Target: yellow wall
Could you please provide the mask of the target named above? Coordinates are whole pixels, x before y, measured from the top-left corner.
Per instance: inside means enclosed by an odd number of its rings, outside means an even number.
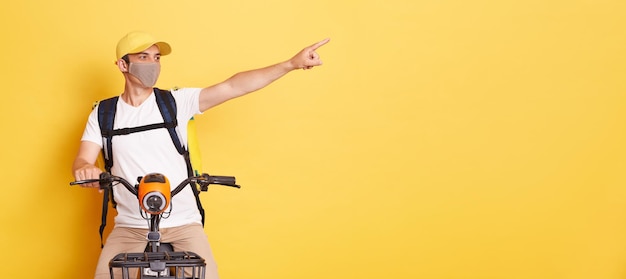
[[[2,193],[0,200],[0,278],[17,278],[20,271],[30,273],[25,278],[90,278],[99,250],[100,195],[95,191],[69,187],[71,165],[91,102],[120,93],[123,80],[113,64],[115,43],[125,32],[144,29],[173,44],[173,54],[164,58],[159,87],[204,86],[221,81],[237,71],[267,65],[290,57],[303,47],[328,36],[333,40],[319,51],[326,65],[311,71],[297,71],[256,94],[227,103],[198,118],[205,170],[213,174],[236,175],[242,190],[215,188],[203,197],[208,214],[207,228],[223,278],[276,278],[581,279],[626,278],[626,48],[626,2],[619,0],[583,1],[517,0],[513,1],[459,0],[324,1],[275,0],[263,1],[69,1],[26,1],[5,2],[0,12],[2,100],[0,104],[1,121]]]

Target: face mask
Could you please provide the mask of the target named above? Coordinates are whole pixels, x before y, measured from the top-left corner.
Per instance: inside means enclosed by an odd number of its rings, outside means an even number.
[[[160,73],[160,63],[129,63],[129,68],[128,72],[139,79],[144,86],[150,87],[154,86],[157,80]]]

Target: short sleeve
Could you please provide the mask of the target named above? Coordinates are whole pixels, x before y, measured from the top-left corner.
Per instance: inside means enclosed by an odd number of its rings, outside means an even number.
[[[97,144],[102,148],[102,138],[97,116],[98,106],[96,106],[89,115],[85,129],[82,136],[81,141],[88,141],[93,142]]]
[[[178,118],[181,119],[189,119],[195,115],[202,113],[199,108],[199,97],[201,88],[182,88],[180,89],[172,90],[172,93],[176,101]]]

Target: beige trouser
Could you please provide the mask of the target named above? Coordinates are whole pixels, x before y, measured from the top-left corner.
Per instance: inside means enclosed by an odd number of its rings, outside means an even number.
[[[208,240],[203,228],[200,224],[193,224],[171,228],[164,228],[160,229],[162,243],[171,243],[176,251],[188,251],[196,253],[206,261],[206,279],[218,279],[217,268]],[[125,228],[115,227],[108,237],[100,255],[95,275],[95,279],[110,279],[109,266],[109,261],[114,257],[120,253],[130,253],[143,252],[147,244],[147,229]],[[114,278],[122,278],[121,269],[115,268]],[[133,277],[136,272],[131,272]]]

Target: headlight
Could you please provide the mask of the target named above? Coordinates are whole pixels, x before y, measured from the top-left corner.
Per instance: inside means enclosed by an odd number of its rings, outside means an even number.
[[[159,214],[166,210],[169,206],[171,197],[171,193],[169,180],[163,174],[153,173],[145,176],[140,180],[138,191],[138,198],[142,209],[150,214]]]

